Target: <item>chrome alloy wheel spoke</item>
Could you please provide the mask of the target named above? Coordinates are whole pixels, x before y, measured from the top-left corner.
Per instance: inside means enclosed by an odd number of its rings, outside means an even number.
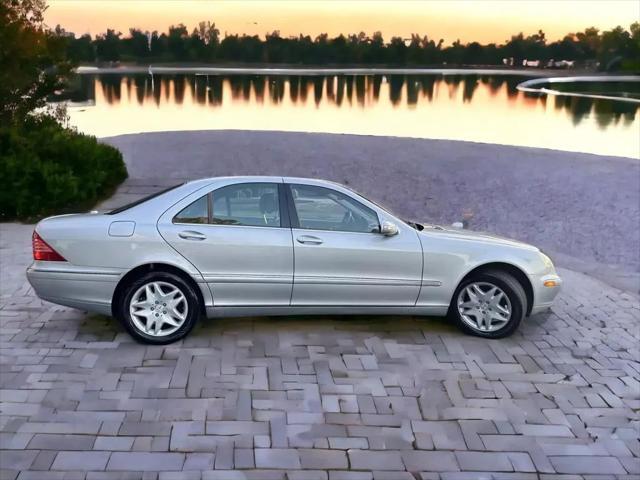
[[[136,291],[130,300],[130,315],[135,327],[145,334],[153,336],[164,336],[172,334],[180,328],[188,316],[188,304],[186,298],[181,290],[175,286],[166,282],[157,281],[145,284]]]
[[[497,286],[487,282],[475,282],[466,286],[459,294],[457,300],[458,311],[463,321],[473,329],[483,332],[494,332],[504,327],[509,321],[511,317],[511,304],[507,295]]]

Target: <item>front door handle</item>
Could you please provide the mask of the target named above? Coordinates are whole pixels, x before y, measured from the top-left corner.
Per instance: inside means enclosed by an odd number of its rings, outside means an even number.
[[[296,238],[297,241],[302,244],[319,245],[323,243],[323,241],[319,238],[314,236],[308,235],[302,235]]]
[[[203,234],[199,232],[195,231],[183,231],[179,233],[178,232],[178,236],[183,239],[188,240],[205,240],[206,236]]]

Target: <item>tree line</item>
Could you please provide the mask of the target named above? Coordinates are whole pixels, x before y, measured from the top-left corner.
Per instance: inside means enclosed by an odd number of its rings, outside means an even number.
[[[518,34],[501,44],[472,42],[464,44],[458,40],[447,46],[442,39],[435,40],[425,35],[412,34],[410,38],[393,37],[387,42],[379,31],[370,36],[364,33],[337,36],[331,39],[326,33],[313,38],[308,35],[284,37],[277,30],[263,36],[234,34],[222,36],[214,23],[201,21],[191,32],[182,24],[169,27],[168,32],[150,32],[131,27],[127,36],[110,29],[94,38],[87,34],[78,37],[58,26],[54,30],[58,36],[66,39],[68,59],[78,63],[115,62],[182,62],[325,65],[380,65],[403,66],[446,65],[502,65],[505,59],[511,59],[510,64],[520,66],[524,60],[539,60],[544,64],[553,59],[593,64],[598,61],[602,67],[640,69],[640,22],[635,22],[627,29],[619,26],[605,32],[592,27],[581,32],[568,34],[560,40],[549,42],[543,30],[531,35]]]

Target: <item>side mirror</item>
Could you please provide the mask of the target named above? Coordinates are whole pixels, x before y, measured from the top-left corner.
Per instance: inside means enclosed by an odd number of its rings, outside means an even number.
[[[384,222],[383,222],[380,229],[380,233],[383,235],[388,236],[393,236],[398,234],[398,226],[391,222],[386,221]]]

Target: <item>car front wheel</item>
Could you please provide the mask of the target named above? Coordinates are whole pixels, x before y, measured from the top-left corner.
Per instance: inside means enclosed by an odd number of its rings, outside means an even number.
[[[127,286],[121,301],[119,318],[127,330],[137,341],[149,344],[166,344],[179,340],[188,334],[195,324],[199,316],[199,304],[197,294],[190,285],[177,275],[165,272],[151,272],[137,279]]]
[[[450,314],[463,331],[470,334],[487,338],[501,338],[511,335],[518,327],[522,321],[527,310],[527,301],[525,292],[518,280],[507,272],[492,270],[477,272],[460,284],[455,293],[450,308]]]

